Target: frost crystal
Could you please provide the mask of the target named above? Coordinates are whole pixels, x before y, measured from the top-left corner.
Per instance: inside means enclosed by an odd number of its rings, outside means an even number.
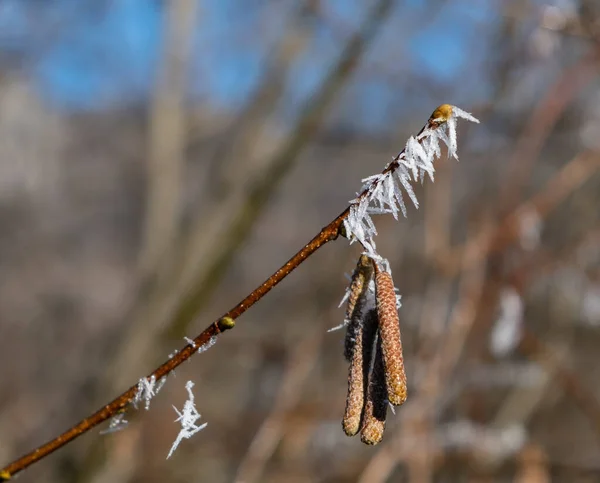
[[[208,341],[197,349],[197,353],[201,353],[206,351],[216,344],[217,340],[217,336],[212,336]]]
[[[154,390],[154,394],[156,395],[158,394],[165,384],[167,380],[167,376],[165,376],[159,380],[156,384],[156,386]]]
[[[423,181],[426,174],[433,182],[435,170],[433,161],[441,156],[440,140],[448,147],[448,156],[458,160],[457,149],[457,119],[461,118],[474,122],[479,122],[476,118],[455,106],[444,105],[437,109],[425,128],[415,137],[410,137],[404,149],[387,165],[382,174],[375,175],[363,179],[363,185],[357,197],[352,201],[348,216],[344,219],[344,226],[349,243],[360,242],[363,246],[366,254],[381,264],[383,260],[377,253],[374,236],[378,234],[371,216],[381,214],[392,214],[396,220],[400,211],[405,218],[407,214],[403,193],[405,193],[416,208],[420,205],[412,188],[412,182]]]
[[[187,343],[193,347],[191,348],[197,349],[196,353],[200,353],[204,352],[216,344],[217,340],[217,336],[212,336],[206,343],[200,346],[197,346],[194,340],[186,336],[184,338]]]
[[[154,375],[149,378],[141,378],[138,383],[137,387],[137,391],[133,401],[133,404],[136,409],[138,408],[138,404],[143,400],[145,401],[145,409],[148,410],[149,408],[151,399],[155,396],[157,392],[156,385],[156,379]]]
[[[128,421],[124,419],[126,414],[121,413],[111,418],[108,428],[100,432],[102,435],[120,431],[124,429],[128,426]]]
[[[188,393],[188,399],[185,403],[181,412],[174,406],[173,407],[179,417],[175,421],[180,423],[182,427],[168,454],[167,459],[169,459],[180,443],[183,439],[187,439],[206,427],[207,423],[197,426],[196,422],[201,416],[195,406],[194,399],[194,395],[192,391],[194,384],[191,380],[186,383],[186,389]]]

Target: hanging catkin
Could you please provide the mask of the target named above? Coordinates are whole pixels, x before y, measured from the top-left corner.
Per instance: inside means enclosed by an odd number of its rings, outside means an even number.
[[[382,440],[384,431],[387,411],[388,399],[386,384],[386,379],[380,338],[376,337],[376,346],[373,365],[369,378],[366,400],[363,413],[361,432],[361,441],[366,444],[373,445],[378,443]],[[373,309],[374,317],[375,321],[378,313]]]
[[[372,277],[373,269],[371,260],[365,256],[361,256],[353,276],[348,303],[347,316],[350,322],[347,329],[345,345],[345,356],[350,362],[348,381],[348,390],[345,409],[342,424],[345,433],[350,436],[357,434],[360,428],[369,368],[372,355],[373,342],[377,328],[376,314],[370,314],[365,310],[366,296],[368,284]]]
[[[398,313],[396,303],[396,297],[391,273],[377,269],[375,278],[376,288],[376,300],[379,323],[379,328],[389,403],[396,405],[400,405],[404,403],[407,397],[406,375],[404,368],[400,330]]]
[[[352,276],[352,280],[349,289],[349,293],[345,317],[345,322],[348,324],[345,338],[344,355],[347,361],[351,361],[358,328],[362,321],[365,302],[369,282],[372,280],[374,270],[372,261],[367,255],[361,255]]]

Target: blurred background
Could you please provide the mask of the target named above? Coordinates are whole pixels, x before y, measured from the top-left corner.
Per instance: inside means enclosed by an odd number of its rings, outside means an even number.
[[[53,437],[122,393],[256,287],[346,207],[366,176],[377,173],[425,123],[437,105],[448,102],[475,114],[482,124],[459,124],[459,162],[439,160],[436,181],[415,189],[422,206],[397,223],[389,216],[378,219],[380,253],[389,259],[403,302],[400,314],[410,393],[407,404],[389,416],[383,443],[369,448],[341,430],[348,368],[343,358],[343,331],[326,332],[344,319],[338,304],[361,249],[341,239],[326,245],[251,310],[211,348],[178,368],[147,411],[131,412],[126,430],[103,435],[97,428],[19,475],[19,482],[488,482],[591,482],[600,479],[600,4],[595,0],[53,0],[0,0],[0,464],[5,464]],[[208,428],[182,443],[170,461],[164,460],[180,428],[172,406],[183,407],[187,379],[195,381],[196,404]]]

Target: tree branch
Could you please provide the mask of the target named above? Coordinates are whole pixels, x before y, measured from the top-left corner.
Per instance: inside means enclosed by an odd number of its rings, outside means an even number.
[[[235,320],[250,308],[322,246],[335,239],[344,232],[343,223],[351,213],[351,208],[371,194],[367,187],[351,205],[326,226],[281,267],[235,306],[211,324],[187,345],[146,377],[146,381],[159,381],[188,359],[214,337],[235,326]],[[137,383],[112,401],[62,434],[0,469],[0,481],[6,481],[16,474],[70,442],[101,423],[119,414],[126,412],[135,401],[139,391]],[[421,132],[422,133],[427,129],[432,132],[444,127],[447,120],[450,125],[451,106],[443,105],[434,112]],[[407,155],[404,148],[383,171],[384,174],[395,170]],[[414,143],[424,144],[426,137],[411,138],[410,149],[414,149]],[[441,116],[439,109],[443,109],[445,114]]]

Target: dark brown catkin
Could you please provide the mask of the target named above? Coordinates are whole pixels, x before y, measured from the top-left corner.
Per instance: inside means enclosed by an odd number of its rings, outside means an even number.
[[[391,274],[385,271],[376,270],[376,300],[379,322],[379,327],[389,402],[394,405],[401,405],[406,401],[407,393],[406,377],[403,360],[402,347],[398,313],[396,303],[396,298],[393,281]]]
[[[381,340],[377,339],[373,367],[369,379],[366,402],[363,413],[363,419],[361,431],[361,441],[366,444],[371,445],[377,444],[382,440],[385,428],[388,401],[388,397],[386,385],[386,378],[381,345]]]
[[[344,355],[348,362],[352,361],[353,350],[359,327],[362,321],[364,305],[369,282],[371,281],[374,269],[372,261],[367,255],[361,255],[352,276],[352,280],[350,286],[345,318],[348,325],[345,338]]]
[[[367,388],[372,355],[377,329],[377,314],[375,310],[364,312],[361,308],[361,318],[354,324],[355,332],[353,347],[348,376],[348,388],[345,411],[342,421],[343,429],[346,435],[353,436],[357,434],[360,429]]]

